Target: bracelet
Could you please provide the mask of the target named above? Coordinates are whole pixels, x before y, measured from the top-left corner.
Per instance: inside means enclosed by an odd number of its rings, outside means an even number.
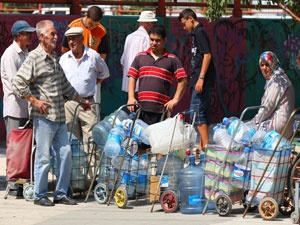
[[[202,79],[206,78],[205,77],[205,76],[200,74],[199,78]]]

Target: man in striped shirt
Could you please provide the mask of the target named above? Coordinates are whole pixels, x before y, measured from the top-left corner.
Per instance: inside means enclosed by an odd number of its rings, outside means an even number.
[[[65,117],[64,104],[66,100],[73,99],[82,104],[85,109],[90,109],[90,102],[80,97],[76,91],[70,84],[66,78],[55,54],[53,51],[56,47],[57,39],[57,32],[52,21],[48,20],[44,20],[37,23],[36,28],[37,36],[39,39],[39,44],[37,48],[31,51],[14,78],[12,83],[14,93],[19,97],[30,101],[29,112],[30,116],[33,120],[34,134],[36,145],[34,168],[34,204],[42,206],[54,206],[54,203],[59,204],[76,205],[76,201],[70,198],[66,194],[69,186],[71,173],[72,162],[71,149],[68,140],[67,128],[65,122]],[[52,145],[56,152],[57,160],[57,179],[53,202],[49,200],[47,196],[48,186],[48,176],[50,165],[50,148]]]
[[[178,58],[174,55],[167,52],[164,47],[166,42],[166,33],[165,28],[161,25],[155,25],[149,30],[150,44],[150,48],[146,51],[137,54],[128,72],[129,79],[128,86],[128,104],[134,104],[139,103],[142,108],[140,118],[149,125],[160,121],[164,110],[172,111],[177,104],[178,104],[185,92],[187,83],[187,75]],[[172,99],[171,94],[171,89],[174,78],[176,78],[178,82],[176,91]],[[139,81],[138,101],[135,97],[135,88],[137,80]],[[131,111],[133,111],[135,107],[131,106],[127,108]]]

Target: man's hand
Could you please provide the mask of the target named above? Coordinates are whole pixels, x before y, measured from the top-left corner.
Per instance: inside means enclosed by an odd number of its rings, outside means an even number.
[[[127,105],[131,105],[132,106],[128,106],[127,109],[131,112],[133,112],[135,109],[135,105],[137,105],[138,101],[134,98],[129,98],[127,104]]]
[[[176,99],[171,99],[171,100],[167,102],[164,106],[166,110],[172,112],[174,108],[178,103],[179,101]]]
[[[87,111],[85,110],[90,110],[91,108],[91,106],[93,103],[85,99],[81,99],[79,102],[79,103],[84,110]]]
[[[32,100],[30,101],[33,106],[39,109],[39,113],[42,114],[48,114],[49,112],[48,108],[52,106],[51,103],[37,99],[38,98],[32,98]]]
[[[204,79],[201,79],[199,78],[195,86],[195,89],[196,93],[201,93],[203,89]]]

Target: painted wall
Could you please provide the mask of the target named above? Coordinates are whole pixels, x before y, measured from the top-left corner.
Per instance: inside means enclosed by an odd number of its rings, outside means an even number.
[[[274,51],[279,58],[283,67],[292,81],[296,92],[296,105],[300,105],[299,93],[298,95],[300,71],[297,70],[295,61],[297,53],[300,48],[300,25],[292,27],[292,20],[248,19],[226,19],[220,20],[214,23],[208,23],[205,19],[201,18],[200,20],[208,31],[213,51],[213,59],[217,69],[217,80],[212,97],[212,122],[219,122],[224,116],[239,115],[248,106],[259,105],[262,94],[265,81],[260,73],[258,65],[258,58],[261,52],[268,50]],[[120,60],[126,35],[137,28],[136,16],[119,17],[115,16],[108,16],[103,18],[103,24],[107,28],[110,39],[111,51],[107,58],[107,63],[110,69],[111,77],[103,82],[102,89],[101,117],[105,116],[123,105],[127,103],[127,94],[121,91],[122,73]],[[53,20],[58,31],[59,39],[61,41],[64,32],[69,22],[73,20],[77,16],[53,16],[45,15],[41,16],[23,15],[8,15],[2,14],[0,17],[0,56],[12,41],[10,30],[13,23],[17,20],[21,19],[26,20],[33,26],[39,21],[43,19],[49,19]],[[190,44],[190,36],[182,29],[180,24],[176,18],[159,18],[158,23],[163,24],[166,28],[168,32],[167,37],[168,41],[166,47],[168,51],[177,55],[182,62],[187,72],[190,72],[190,62],[189,58]],[[175,112],[182,111],[188,108],[191,94],[187,91],[179,106],[176,108]],[[4,140],[5,136],[5,132],[2,114],[2,97],[0,103],[0,140]],[[34,48],[39,42],[35,39],[30,49]],[[250,118],[256,112],[251,112],[246,115]],[[56,50],[60,50],[60,41]],[[0,87],[0,92],[2,92],[2,87]]]

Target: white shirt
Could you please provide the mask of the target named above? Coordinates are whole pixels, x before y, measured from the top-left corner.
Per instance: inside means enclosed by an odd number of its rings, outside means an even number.
[[[95,95],[95,90],[97,79],[105,79],[110,76],[108,67],[104,60],[100,56],[96,51],[90,48],[86,47],[85,46],[83,55],[78,63],[75,57],[71,50],[62,55],[59,62],[65,73],[66,77],[70,83],[78,93],[82,97],[86,97],[90,96]]]
[[[28,49],[22,50],[18,44],[14,40],[13,43],[6,49],[1,58],[1,77],[3,88],[4,95],[3,100],[3,117],[9,116],[17,118],[29,118],[28,107],[28,101],[24,99],[19,98],[13,93],[12,84],[12,80],[21,66],[28,54]]]
[[[137,53],[147,50],[150,46],[149,40],[149,36],[147,32],[143,26],[140,26],[137,30],[127,36],[125,42],[123,54],[122,54],[120,62],[123,67],[123,76],[122,87],[122,91],[128,92],[128,71]],[[138,84],[135,86],[138,87]]]

